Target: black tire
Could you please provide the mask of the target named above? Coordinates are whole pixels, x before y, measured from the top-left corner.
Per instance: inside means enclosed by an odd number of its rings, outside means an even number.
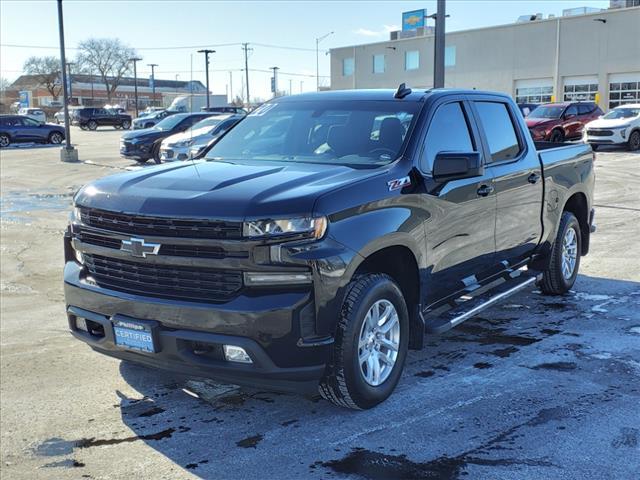
[[[561,217],[559,228],[552,248],[550,261],[548,269],[543,272],[543,278],[540,284],[540,288],[544,294],[553,295],[561,295],[569,291],[574,284],[578,274],[580,263],[581,244],[582,242],[580,226],[578,221],[573,213],[564,211]],[[573,229],[576,237],[576,247],[577,251],[574,266],[570,276],[567,277],[563,272],[563,243],[569,229]]]
[[[9,135],[5,134],[0,134],[0,148],[4,148],[9,146],[11,142]]]
[[[154,161],[157,165],[161,163],[160,154],[160,142],[158,142],[153,146],[152,151],[152,157]]]
[[[98,126],[96,121],[92,120],[90,120],[86,125],[89,130],[94,131],[96,130]]]
[[[135,159],[135,160],[137,163],[143,165],[141,164],[146,164],[148,160],[149,159]]]
[[[400,288],[387,274],[367,274],[356,278],[348,285],[336,331],[335,340],[326,369],[325,374],[319,385],[319,390],[322,397],[338,406],[355,409],[366,409],[371,408],[388,398],[395,388],[401,376],[408,348],[409,332],[409,319],[407,307]],[[400,329],[398,356],[387,378],[379,386],[374,386],[365,381],[358,359],[359,355],[359,337],[367,312],[378,300],[386,300],[392,304],[398,314]]]
[[[593,151],[597,151],[599,147],[599,145],[595,144],[591,144],[591,145]]]
[[[64,139],[64,135],[58,132],[53,132],[49,135],[48,139],[48,143],[53,144],[61,144]]]
[[[124,120],[121,125],[121,128],[125,130],[128,130],[131,126],[131,122],[128,120]]]
[[[638,130],[637,130],[632,132],[627,143],[627,149],[630,151],[636,151],[640,150],[640,131]]]
[[[114,125],[114,129],[118,130],[122,128],[121,125]]]
[[[564,134],[561,130],[557,129],[552,131],[549,141],[555,143],[560,143],[564,141]]]
[[[87,128],[86,124],[80,124],[81,131],[82,130],[87,130]]]

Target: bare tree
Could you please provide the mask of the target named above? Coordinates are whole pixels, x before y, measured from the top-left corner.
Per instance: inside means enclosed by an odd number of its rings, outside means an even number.
[[[89,39],[79,44],[80,53],[78,55],[77,62],[84,71],[90,70],[97,73],[101,78],[105,86],[106,92],[109,102],[112,100],[112,96],[120,84],[124,76],[130,72],[131,64],[129,59],[137,55],[135,50],[122,43],[119,39]]]
[[[11,82],[9,82],[9,80],[3,77],[0,77],[0,92],[4,93],[5,90],[10,86]]]
[[[35,76],[38,84],[44,86],[54,99],[55,101],[61,93],[63,86],[61,81],[60,68],[60,60],[54,56],[36,57],[34,56],[27,59],[23,67],[26,74]]]

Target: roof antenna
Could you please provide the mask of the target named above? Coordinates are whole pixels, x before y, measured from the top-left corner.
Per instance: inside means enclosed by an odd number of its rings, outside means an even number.
[[[401,99],[412,93],[412,92],[411,88],[407,88],[405,83],[401,83],[398,88],[394,95],[394,98]]]

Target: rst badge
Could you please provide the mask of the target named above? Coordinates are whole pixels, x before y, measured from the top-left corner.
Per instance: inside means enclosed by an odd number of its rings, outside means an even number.
[[[393,191],[411,185],[411,181],[408,175],[404,177],[388,181],[387,183],[389,191]]]
[[[128,240],[122,240],[122,242],[120,250],[126,252],[130,253],[131,256],[138,257],[146,258],[147,255],[157,255],[162,244],[154,243],[147,243],[144,239],[132,237]]]

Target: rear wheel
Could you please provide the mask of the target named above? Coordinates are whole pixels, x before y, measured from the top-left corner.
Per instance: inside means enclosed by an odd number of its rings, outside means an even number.
[[[395,388],[401,376],[408,348],[409,320],[407,307],[400,288],[389,276],[382,274],[368,274],[352,280],[348,287],[337,328],[335,341],[325,374],[319,385],[320,394],[326,399],[339,406],[356,409],[366,409],[371,408],[388,398]]]
[[[128,120],[124,120],[121,125],[122,129],[127,130],[130,128],[131,124],[132,123]]]
[[[564,134],[561,130],[555,129],[551,134],[550,138],[550,142],[559,143],[564,141]]]
[[[61,144],[64,139],[64,137],[61,133],[57,132],[53,132],[49,135],[48,142],[52,144]]]
[[[87,127],[88,129],[93,131],[97,129],[97,122],[93,120],[89,120],[91,121],[87,122]]]
[[[0,148],[8,147],[10,144],[10,137],[6,134],[0,134]]]
[[[551,253],[551,258],[548,269],[544,272],[542,281],[540,285],[541,289],[545,294],[560,295],[568,292],[575,282],[579,270],[581,246],[581,232],[579,223],[573,213],[565,211],[562,215],[556,238]]]
[[[640,131],[636,130],[637,131],[632,132],[627,143],[627,148],[631,151],[635,151],[640,150]]]

